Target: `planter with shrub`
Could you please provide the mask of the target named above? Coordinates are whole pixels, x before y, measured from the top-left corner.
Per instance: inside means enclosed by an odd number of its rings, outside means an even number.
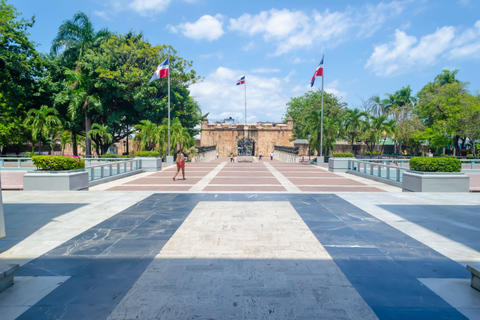
[[[24,190],[88,190],[89,184],[88,172],[85,169],[85,164],[84,160],[77,156],[36,156],[32,157],[32,161],[38,170],[30,171],[23,176],[23,186]]]
[[[411,158],[409,165],[411,169],[403,174],[402,190],[405,192],[469,192],[469,176],[468,176],[461,172],[461,161],[455,158],[446,157],[442,158],[420,157]]]
[[[135,159],[139,159],[142,161],[141,165],[141,169],[142,169],[147,172],[154,172],[161,171],[162,167],[162,160],[158,151],[140,151],[136,153]]]
[[[346,172],[348,169],[348,162],[355,156],[351,153],[333,153],[331,157],[328,159],[329,169],[330,172]]]

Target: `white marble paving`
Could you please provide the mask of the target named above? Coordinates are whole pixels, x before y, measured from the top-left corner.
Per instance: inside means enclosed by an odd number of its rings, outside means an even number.
[[[249,319],[284,318],[293,319],[297,317],[335,319],[376,319],[375,315],[334,262],[328,253],[318,241],[289,202],[200,202],[111,314],[108,319],[134,319],[213,318],[220,319],[241,318]]]
[[[282,185],[286,190],[288,192],[301,192],[301,190],[287,178],[280,172],[268,162],[264,162],[264,164],[274,176]]]
[[[64,282],[71,277],[65,276],[31,277],[21,276],[15,276],[15,280],[14,285],[0,293],[0,318],[3,320],[14,320],[23,313]]]
[[[228,162],[222,162],[217,166],[203,178],[190,188],[189,191],[202,191],[216,176],[225,166]]]

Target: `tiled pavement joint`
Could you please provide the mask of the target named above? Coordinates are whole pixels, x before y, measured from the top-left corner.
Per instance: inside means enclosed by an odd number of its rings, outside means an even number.
[[[280,172],[270,164],[267,162],[263,162],[264,164],[269,170],[288,192],[301,192],[301,190],[296,186]]]
[[[188,190],[191,192],[194,191],[202,191],[223,168],[228,163],[226,162],[222,162],[196,184]]]

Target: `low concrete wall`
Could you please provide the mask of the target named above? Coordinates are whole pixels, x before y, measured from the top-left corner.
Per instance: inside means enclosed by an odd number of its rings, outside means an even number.
[[[146,172],[157,172],[162,170],[162,159],[159,157],[135,157],[135,159],[139,159],[142,161],[141,164],[141,169]]]
[[[331,172],[347,172],[348,170],[348,166],[349,160],[355,159],[346,157],[342,158],[331,158],[333,157],[329,158],[328,166],[328,170]]]
[[[405,192],[469,192],[469,177],[463,173],[427,172],[408,171],[403,173],[402,186],[402,191]]]
[[[291,153],[277,150],[275,150],[274,153],[274,159],[281,162],[292,163],[299,163],[299,158],[298,154]]]
[[[208,150],[210,151],[200,152],[192,159],[192,162],[208,162],[212,161],[216,159],[216,154],[217,154],[216,150]]]
[[[23,188],[25,191],[36,190],[52,191],[56,190],[60,191],[73,190],[88,190],[89,186],[89,178],[87,170],[80,169],[82,170],[58,171],[33,171],[29,172],[23,176]]]

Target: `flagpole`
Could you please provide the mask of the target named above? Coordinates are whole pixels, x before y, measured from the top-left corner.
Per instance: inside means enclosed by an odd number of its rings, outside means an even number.
[[[246,96],[246,78],[244,84],[244,89],[245,105],[245,125],[247,125],[247,111]]]
[[[319,157],[323,157],[323,109],[324,91],[324,69],[322,72],[322,87],[321,106],[321,125],[320,144],[320,152]],[[324,62],[324,56],[323,54],[322,59],[323,64],[322,68],[323,70]]]
[[[170,155],[170,65],[167,67],[169,68],[168,71],[168,142],[167,153],[170,157],[171,153]]]

